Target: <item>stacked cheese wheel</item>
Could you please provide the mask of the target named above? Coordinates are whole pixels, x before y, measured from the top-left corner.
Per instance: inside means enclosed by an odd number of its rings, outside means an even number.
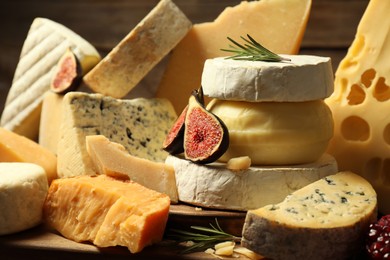
[[[323,154],[333,133],[333,122],[330,110],[323,100],[333,92],[333,74],[329,58],[313,56],[292,55],[286,56],[291,61],[283,62],[264,62],[242,61],[220,58],[207,60],[205,64],[202,79],[202,85],[205,94],[215,99],[208,105],[208,109],[222,119],[229,129],[230,141],[229,149],[220,160],[225,161],[238,156],[249,156],[255,165],[284,165],[310,163],[319,159]]]
[[[175,168],[176,180],[178,188],[179,200],[199,206],[223,209],[244,210],[256,209],[265,205],[279,202],[289,194],[325,176],[336,173],[338,169],[335,159],[324,152],[333,133],[333,122],[331,112],[323,100],[333,92],[333,75],[330,58],[314,56],[282,55],[290,61],[276,62],[247,61],[228,59],[222,57],[206,60],[202,77],[202,85],[204,94],[214,99],[208,104],[207,109],[219,117],[227,126],[229,133],[229,148],[219,160],[221,162],[205,165],[199,165],[174,156],[168,156],[166,162]],[[244,168],[230,167],[230,162],[236,158],[249,158],[252,166]]]

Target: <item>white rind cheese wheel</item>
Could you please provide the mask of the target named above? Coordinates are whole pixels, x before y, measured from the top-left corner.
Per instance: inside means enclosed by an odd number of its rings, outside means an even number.
[[[253,165],[280,165],[299,164],[313,162],[319,159],[324,153],[333,134],[333,123],[331,111],[325,103],[321,100],[305,102],[247,102],[227,101],[214,99],[207,108],[224,122],[229,131],[229,148],[219,160],[225,162],[232,158],[243,156],[249,156]]]
[[[274,62],[252,61],[233,60],[220,57],[206,60],[203,71],[201,83],[205,95],[214,98],[229,100],[255,102],[271,101],[280,102],[299,102],[324,99],[330,96],[333,91],[333,72],[330,58],[326,57],[303,55],[280,55],[292,61]]]
[[[42,220],[42,207],[48,191],[48,183],[46,174],[43,168],[35,164],[27,163],[0,163],[0,235],[11,234],[31,228],[39,224]]]
[[[330,174],[334,174],[338,171],[336,162],[332,156],[325,155],[315,163],[293,166],[273,167],[251,167],[247,169],[238,171],[233,171],[226,168],[226,164],[219,163],[215,163],[207,165],[199,165],[184,159],[169,155],[166,160],[166,163],[173,166],[175,170],[176,180],[179,196],[179,200],[193,205],[211,208],[233,210],[243,210],[256,209],[271,203],[277,203],[283,200],[288,194]]]
[[[243,246],[267,258],[274,259],[353,259],[353,254],[359,254],[364,242],[369,224],[375,221],[377,216],[376,212],[377,200],[375,191],[368,181],[358,175],[351,172],[341,172],[317,181],[293,193],[282,202],[275,205],[270,205],[254,210],[248,211],[243,229],[242,242]]]

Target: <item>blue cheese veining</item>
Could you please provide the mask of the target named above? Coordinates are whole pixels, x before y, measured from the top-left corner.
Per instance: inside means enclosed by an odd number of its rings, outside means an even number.
[[[170,102],[164,99],[148,99],[140,98],[129,100],[121,100],[97,94],[90,94],[78,92],[71,92],[64,97],[63,106],[63,116],[64,118],[60,132],[60,138],[58,146],[58,173],[60,177],[64,177],[82,175],[93,175],[94,171],[87,153],[85,145],[85,137],[89,135],[104,135],[112,141],[122,144],[131,155],[147,159],[154,161],[163,162],[167,156],[166,152],[162,150],[162,143],[170,128],[177,116]]]
[[[328,176],[297,191],[286,197],[284,201],[278,204],[270,205],[248,212],[243,229],[243,245],[256,252],[268,258],[277,259],[346,259],[357,253],[362,246],[367,229],[370,223],[376,220],[377,199],[375,191],[365,179],[351,172],[342,172],[337,174]]]

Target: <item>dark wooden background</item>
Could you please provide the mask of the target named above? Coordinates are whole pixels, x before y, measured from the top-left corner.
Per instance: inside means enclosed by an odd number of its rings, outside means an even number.
[[[0,7],[0,114],[3,109],[5,99],[12,81],[13,76],[21,49],[31,23],[36,16],[45,17],[63,24],[77,33],[90,42],[104,55],[112,49],[159,1],[157,0],[1,0]],[[308,54],[328,56],[332,57],[334,70],[336,70],[338,63],[345,55],[354,37],[357,26],[369,0],[312,0],[313,2],[311,14],[301,48],[301,54]],[[194,23],[213,21],[225,7],[239,4],[240,0],[173,0],[190,19]]]

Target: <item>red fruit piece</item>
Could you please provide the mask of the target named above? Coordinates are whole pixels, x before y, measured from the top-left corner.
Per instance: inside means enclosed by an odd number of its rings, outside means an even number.
[[[390,215],[386,215],[381,218],[377,222],[370,225],[368,234],[367,238],[366,249],[368,254],[371,259],[390,259]]]
[[[64,94],[70,91],[74,90],[80,85],[82,72],[81,65],[75,54],[68,48],[65,53],[61,57],[58,62],[54,75],[51,82],[50,88],[54,93]]]
[[[179,154],[183,152],[184,152],[183,139],[184,141],[184,131],[185,127],[184,124],[188,108],[188,104],[182,112],[170,130],[163,143],[163,149],[169,153],[174,155],[175,154]]]
[[[196,163],[210,163],[216,160],[226,152],[229,144],[229,134],[226,125],[215,115],[205,109],[199,97],[201,96],[198,91],[194,91],[189,100],[188,110],[186,116],[185,122],[184,145],[184,152],[185,158]]]

